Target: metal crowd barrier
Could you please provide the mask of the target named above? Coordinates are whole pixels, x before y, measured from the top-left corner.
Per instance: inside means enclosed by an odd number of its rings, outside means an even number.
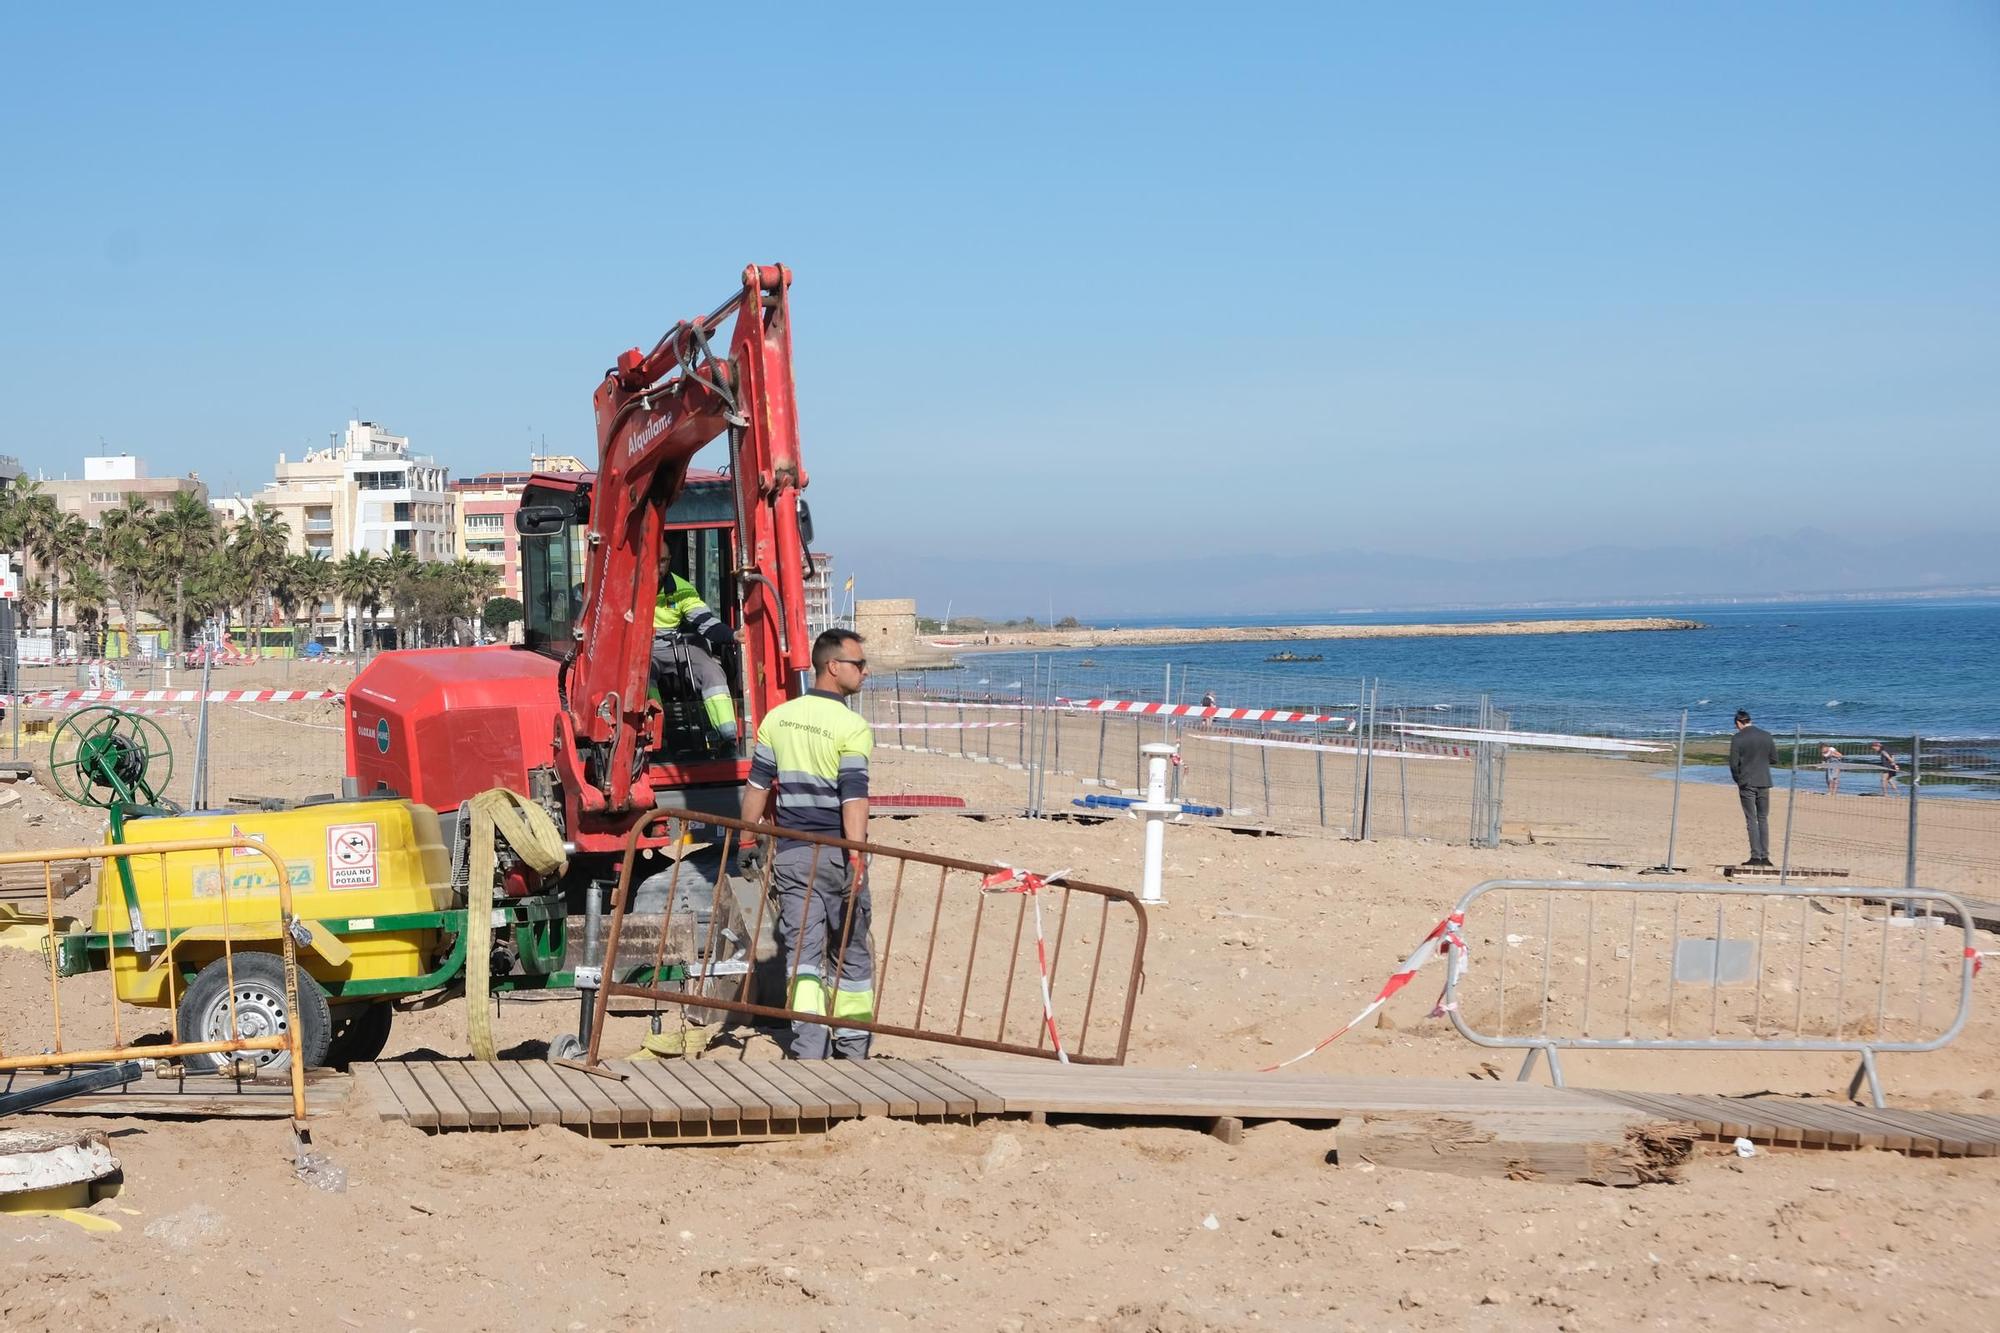
[[[1670,1050],[1849,1053],[1859,1058],[1848,1097],[1866,1080],[1874,1106],[1884,1106],[1876,1055],[1939,1050],[1961,1034],[1969,1018],[1978,958],[1971,915],[1953,894],[1926,889],[1516,880],[1494,880],[1473,887],[1457,903],[1473,967],[1447,980],[1443,1005],[1460,1035],[1481,1046],[1527,1051],[1518,1079],[1526,1080],[1545,1055],[1554,1084],[1564,1086],[1561,1050]]]
[[[176,1023],[183,978],[176,948],[184,942],[219,943],[228,978],[229,1031],[237,1032],[235,964],[238,937],[266,942],[275,936],[282,961],[287,1013],[298,1013],[298,976],[294,933],[298,928],[286,864],[263,843],[246,837],[109,844],[0,854],[0,866],[42,864],[44,873],[43,901],[50,933],[45,945],[49,978],[50,1039],[39,1053],[12,1054],[0,1043],[0,1073],[131,1060],[170,1060],[187,1056],[255,1051],[288,1051],[293,1120],[302,1123],[306,1115],[304,1064],[299,1026],[289,1022],[282,1032],[220,1040],[136,1044],[125,1041],[116,984],[121,953],[133,955],[140,966],[163,968],[169,1023]],[[122,861],[129,868],[135,858],[159,857],[162,914],[160,922],[100,936],[105,954],[102,970],[111,991],[110,1044],[72,1050],[64,1045],[54,863],[64,861]],[[214,852],[220,925],[173,925],[167,857],[202,852]],[[277,899],[277,914],[247,910],[231,922],[231,871],[222,858],[226,850],[238,856],[261,856],[270,866]],[[100,867],[98,895],[117,892],[110,864]]]
[[[787,1022],[801,1021],[949,1045],[1086,1064],[1123,1064],[1142,978],[1148,919],[1135,894],[1063,877],[1025,892],[995,894],[989,881],[1008,877],[1010,868],[667,809],[636,826],[628,837],[607,934],[586,1063],[595,1067],[610,1001],[619,997]],[[769,840],[780,836],[814,846],[814,864],[858,850],[866,857],[873,914],[874,1019],[865,1021],[786,1007],[801,970],[816,971],[821,960],[780,956],[769,946],[775,862],[768,854],[750,876],[733,874],[746,835]],[[848,892],[843,920],[827,927],[834,960],[845,953],[855,927],[855,894]],[[636,885],[642,843],[664,847],[670,863]],[[837,964],[824,977],[828,994],[840,987]]]

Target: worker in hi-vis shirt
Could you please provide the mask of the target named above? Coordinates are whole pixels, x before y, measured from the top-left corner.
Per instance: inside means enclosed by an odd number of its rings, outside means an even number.
[[[813,646],[814,685],[806,694],[775,707],[761,722],[740,813],[746,822],[770,821],[780,829],[866,841],[868,812],[868,764],[872,749],[872,729],[845,701],[861,691],[867,668],[860,636],[846,629],[827,629]],[[868,1022],[874,1019],[874,969],[865,858],[858,852],[780,835],[774,857],[772,883],[777,905],[775,935],[781,962],[793,982],[787,1005],[794,1010]],[[788,1052],[794,1059],[868,1058],[869,1032],[794,1020]]]
[[[663,557],[653,622],[652,668],[664,694],[684,675],[700,693],[706,723],[716,749],[734,754],[738,743],[738,725],[729,684],[719,663],[721,651],[737,640],[736,634],[702,600],[692,584],[673,570]]]

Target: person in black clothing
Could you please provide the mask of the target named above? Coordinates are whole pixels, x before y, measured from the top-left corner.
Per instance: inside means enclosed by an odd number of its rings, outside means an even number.
[[[1773,864],[1768,855],[1768,820],[1772,765],[1777,759],[1775,743],[1769,733],[1753,725],[1750,713],[1740,708],[1734,715],[1735,733],[1731,741],[1728,760],[1730,772],[1738,788],[1748,836],[1750,854],[1745,864],[1754,867],[1768,867]]]

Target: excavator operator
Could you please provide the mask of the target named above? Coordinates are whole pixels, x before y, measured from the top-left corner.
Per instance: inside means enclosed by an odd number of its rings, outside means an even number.
[[[663,696],[689,681],[700,694],[705,721],[717,752],[734,753],[738,744],[738,724],[729,685],[719,662],[719,654],[739,637],[701,599],[694,586],[672,568],[671,555],[663,554],[653,624],[652,668]]]

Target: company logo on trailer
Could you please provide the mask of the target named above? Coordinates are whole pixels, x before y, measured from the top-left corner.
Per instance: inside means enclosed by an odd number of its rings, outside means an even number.
[[[374,739],[379,753],[385,755],[389,752],[391,743],[389,723],[386,717],[379,719],[374,731]]]
[[[628,458],[633,457],[645,447],[663,435],[673,422],[672,411],[665,412],[650,424],[635,432],[627,443],[626,454]]]

